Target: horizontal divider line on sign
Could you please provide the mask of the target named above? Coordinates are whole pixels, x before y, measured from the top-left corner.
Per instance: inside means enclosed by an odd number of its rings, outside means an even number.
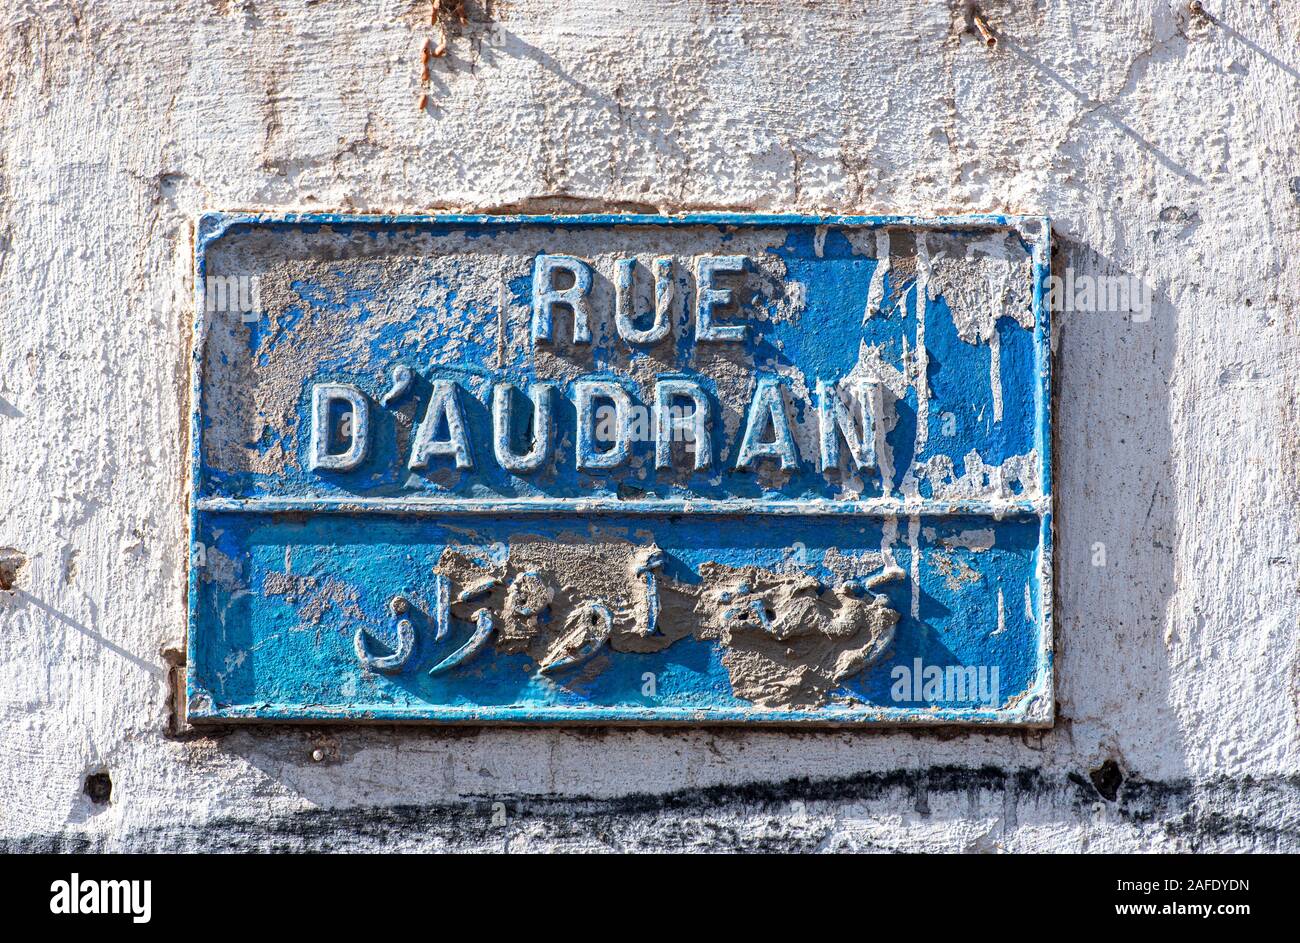
[[[430,515],[457,514],[498,514],[573,513],[655,515],[697,514],[714,515],[773,515],[798,516],[857,515],[875,517],[940,516],[1036,517],[1048,511],[1051,499],[906,501],[884,498],[860,500],[654,499],[580,498],[279,497],[237,498],[205,497],[196,502],[199,512],[254,513],[368,513]]]

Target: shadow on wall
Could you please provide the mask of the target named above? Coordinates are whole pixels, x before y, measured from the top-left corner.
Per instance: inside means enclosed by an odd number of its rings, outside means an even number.
[[[1168,299],[1142,283],[1141,273],[1130,272],[1086,245],[1056,237],[1052,272],[1061,295],[1056,315],[1059,340],[1055,361],[1056,419],[1057,643],[1058,733],[1073,737],[1073,727],[1088,727],[1072,745],[1086,757],[1094,752],[1116,756],[1122,768],[1161,778],[1185,775],[1183,735],[1171,699],[1169,653],[1165,641],[1165,614],[1174,591],[1174,548],[1177,525],[1171,482],[1170,377],[1176,353],[1176,313]],[[1196,224],[1194,216],[1170,206],[1152,238],[1184,238]],[[1113,301],[1127,284],[1130,304]]]

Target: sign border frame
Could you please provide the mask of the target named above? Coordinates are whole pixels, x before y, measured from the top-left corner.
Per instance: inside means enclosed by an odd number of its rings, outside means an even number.
[[[824,215],[715,212],[674,215],[602,213],[584,214],[354,214],[338,212],[268,212],[212,211],[199,214],[195,222],[193,273],[194,304],[190,359],[187,498],[186,658],[183,717],[196,725],[235,723],[275,723],[554,726],[778,726],[849,728],[961,726],[974,727],[1051,728],[1055,719],[1055,662],[1052,327],[1048,288],[1051,265],[1051,224],[1047,215]],[[1038,518],[1040,619],[1035,681],[1012,706],[999,708],[829,707],[810,710],[761,708],[455,707],[436,705],[420,709],[364,710],[279,704],[216,708],[196,686],[197,647],[195,638],[199,585],[193,544],[203,513],[251,510],[237,500],[201,497],[203,354],[207,338],[204,292],[207,250],[236,226],[297,227],[348,225],[407,227],[484,224],[558,226],[848,226],[870,229],[950,230],[1015,230],[1032,248],[1035,371],[1035,445],[1041,459],[1040,499],[1015,508],[1016,513]],[[280,509],[260,501],[263,510],[329,512],[366,510],[364,501],[288,502]],[[1008,510],[981,502],[949,502],[945,513],[991,514]],[[425,501],[425,507],[395,507],[397,513],[456,513],[450,502]],[[945,507],[901,504],[889,514],[931,516]],[[834,513],[887,513],[883,508],[867,509],[871,502],[853,502],[864,507],[836,508]],[[815,514],[833,510],[791,507],[786,513]],[[540,503],[522,510],[546,512],[558,509]],[[606,508],[576,506],[585,512],[600,512]],[[628,513],[628,502],[620,502],[616,510]]]

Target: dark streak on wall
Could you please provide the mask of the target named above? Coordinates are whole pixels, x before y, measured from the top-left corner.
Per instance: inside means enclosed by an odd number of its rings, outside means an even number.
[[[202,824],[160,825],[132,831],[112,842],[67,831],[0,842],[4,852],[187,851],[369,851],[391,849],[501,850],[510,842],[554,849],[600,847],[625,850],[717,850],[799,852],[834,844],[838,829],[826,818],[852,805],[855,818],[909,811],[941,823],[946,802],[960,799],[962,817],[995,810],[1008,837],[1021,819],[1085,822],[1100,813],[1095,808],[1103,798],[1083,771],[1055,779],[1036,769],[945,767],[860,774],[843,778],[708,787],[657,795],[633,795],[612,799],[534,795],[486,796],[451,804],[305,810],[258,820],[225,817]],[[1300,775],[1283,777],[1153,781],[1134,776],[1124,779],[1113,802],[1104,803],[1110,819],[1191,852],[1241,842],[1259,850],[1300,851]],[[805,803],[805,825],[788,815],[793,802]]]

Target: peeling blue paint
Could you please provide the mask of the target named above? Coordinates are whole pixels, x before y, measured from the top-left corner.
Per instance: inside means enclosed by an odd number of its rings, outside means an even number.
[[[418,720],[452,722],[824,723],[1051,723],[1051,621],[1050,351],[1046,293],[1048,226],[1044,219],[754,216],[749,215],[524,217],[207,214],[198,221],[193,443],[188,700],[191,720]],[[811,577],[819,613],[847,612],[855,595],[897,615],[887,648],[834,682],[819,703],[759,704],[737,692],[736,666],[716,638],[680,633],[658,651],[637,628],[700,611],[718,570]],[[484,579],[508,572],[511,547],[605,542],[660,550],[662,563],[609,577],[623,595],[589,602],[611,608],[611,628],[577,626],[572,658],[560,639],[579,606],[537,615],[536,630],[553,635],[558,670],[546,671],[537,647],[512,651],[501,643],[505,584],[484,591],[485,624],[470,601],[439,600],[437,569],[450,551],[481,561]],[[880,232],[962,246],[1001,232],[1025,254],[1028,312],[993,318],[996,348],[960,338],[951,296],[930,296],[916,274],[926,263],[902,253],[887,275],[857,236]],[[923,364],[924,385],[896,380],[871,448],[830,450],[838,470],[822,471],[815,437],[795,434],[834,414],[818,396],[861,369],[864,344],[901,375]],[[461,289],[494,264],[507,238],[542,255],[574,256],[595,271],[573,283],[592,303],[587,344],[563,307],[537,315],[538,268],[499,279],[510,322],[490,296]],[[579,467],[578,393],[583,386],[646,408],[651,426],[614,468]],[[672,257],[736,256],[739,237],[772,233],[733,308],[705,306],[698,279],[710,266],[677,266],[669,337],[643,328],[658,318]],[[203,308],[205,278],[229,274],[232,259],[270,280],[273,260],[292,262],[281,308],[231,326]],[[257,413],[231,376],[270,386],[283,359],[308,347],[325,319],[358,340],[320,354],[290,396],[291,421]],[[696,387],[710,406],[710,451],[697,462],[657,440],[656,392],[636,379],[651,372],[683,403]],[[929,666],[997,669],[998,696],[929,697],[910,677]],[[972,452],[990,470],[1023,460],[1004,492],[936,491],[917,463],[950,463],[952,479],[967,476]],[[615,318],[615,297],[628,298],[626,269],[584,259],[581,246],[614,232],[642,262],[633,275],[631,322]],[[544,462],[498,461],[503,448],[528,452],[529,417],[542,407],[529,388],[549,383],[551,454]],[[424,278],[442,301],[403,307],[373,263],[412,259],[403,286]],[[365,447],[340,458],[355,397],[365,398]],[[410,453],[433,399],[441,417],[424,431],[441,449],[416,462]],[[239,364],[213,345],[214,330],[244,333]],[[563,376],[538,363],[542,343],[581,368]],[[752,408],[775,385],[788,412],[755,418]],[[321,406],[330,383],[357,390],[350,408]],[[429,257],[430,239],[464,244],[455,260]],[[694,336],[702,307],[718,313],[711,342]],[[510,414],[493,422],[504,381],[517,387]],[[639,591],[654,593],[653,618],[631,612]],[[728,375],[701,366],[727,345]],[[756,453],[741,457],[746,428],[755,427]],[[689,601],[660,614],[659,593]],[[868,317],[873,280],[885,303]],[[875,562],[846,576],[845,559]],[[451,448],[461,417],[465,450]],[[595,443],[585,465],[601,463]]]

